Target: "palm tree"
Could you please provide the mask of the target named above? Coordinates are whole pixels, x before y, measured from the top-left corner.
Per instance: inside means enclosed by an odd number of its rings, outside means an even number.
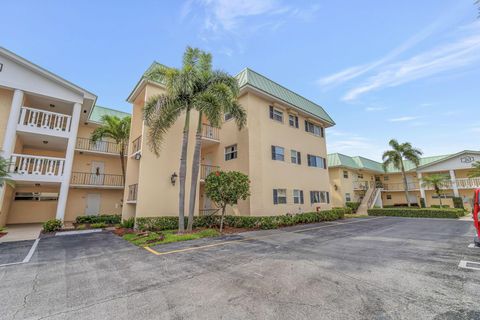
[[[476,161],[476,162],[472,164],[472,171],[470,171],[468,175],[470,179],[471,178],[480,177],[480,161]]]
[[[158,156],[160,152],[162,143],[167,132],[182,114],[185,114],[185,120],[183,130],[179,175],[179,233],[184,233],[185,199],[185,189],[187,166],[187,156],[190,118],[190,114],[198,95],[198,85],[200,82],[200,70],[208,69],[204,64],[204,59],[200,59],[201,51],[195,48],[187,47],[183,57],[183,64],[181,69],[170,68],[160,65],[156,66],[146,74],[147,79],[162,83],[166,86],[166,93],[154,96],[148,100],[144,108],[144,119],[148,129],[147,133],[149,145],[153,152]]]
[[[196,195],[200,165],[200,158],[202,138],[203,115],[212,127],[220,127],[222,116],[227,112],[234,118],[239,131],[246,125],[246,113],[243,107],[237,101],[237,97],[239,92],[238,83],[235,78],[224,72],[211,70],[211,55],[203,52],[200,54],[201,64],[205,68],[201,70],[200,77],[200,82],[198,83],[199,93],[195,99],[194,103],[195,109],[199,111],[199,116],[196,134],[195,146],[192,167],[189,206],[189,212],[187,228],[188,233],[192,231],[194,213],[196,202]]]
[[[411,205],[408,195],[408,184],[406,174],[405,175],[404,159],[411,161],[417,168],[420,162],[420,157],[423,153],[419,149],[413,148],[409,142],[401,143],[401,144],[395,139],[390,139],[389,144],[392,149],[384,152],[382,157],[384,170],[387,171],[388,166],[391,165],[402,172],[404,182],[405,196],[409,208]]]
[[[12,180],[8,179],[9,175],[9,171],[10,161],[9,161],[2,157],[0,157],[0,187],[2,187],[6,184],[11,185],[9,186],[14,186],[14,184]]]
[[[450,182],[450,177],[444,174],[433,174],[422,178],[422,185],[426,187],[433,187],[435,193],[439,198],[440,203],[440,207],[443,207],[441,197],[442,192],[441,187],[445,185],[449,180]]]
[[[125,182],[125,157],[129,139],[131,118],[132,117],[128,116],[121,118],[117,116],[108,115],[104,115],[101,119],[102,125],[94,130],[91,134],[91,138],[94,143],[104,138],[108,138],[114,140],[119,148],[119,155],[121,163],[123,182]]]

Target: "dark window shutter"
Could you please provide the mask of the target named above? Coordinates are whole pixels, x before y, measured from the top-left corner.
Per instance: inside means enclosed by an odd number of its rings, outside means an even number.
[[[277,190],[275,189],[273,189],[273,204],[278,204],[278,199]]]
[[[298,128],[299,128],[299,125],[298,116],[295,116],[295,127]]]
[[[270,118],[273,119],[273,110],[274,110],[273,106],[270,106],[269,109]]]
[[[324,169],[327,169],[327,163],[326,158],[323,158],[323,165]]]
[[[329,192],[325,192],[326,194],[327,205],[329,202],[330,204],[329,193]]]
[[[310,201],[312,205],[314,203],[314,199],[312,198],[314,198],[313,191],[310,191]]]
[[[306,119],[305,122],[305,131],[308,132],[308,123]]]
[[[303,190],[300,190],[300,203],[303,204],[304,204],[304,201]]]
[[[298,160],[299,161],[297,161],[300,166],[301,163],[301,153],[299,152],[297,152]]]
[[[324,129],[325,128],[321,127],[321,136],[324,137]]]
[[[272,160],[276,160],[275,147],[276,146],[271,146],[271,148]]]

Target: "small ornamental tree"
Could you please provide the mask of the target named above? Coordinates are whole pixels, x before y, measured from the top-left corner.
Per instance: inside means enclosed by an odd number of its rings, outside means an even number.
[[[209,174],[206,179],[205,184],[205,195],[209,198],[221,208],[221,213],[220,232],[222,232],[226,207],[229,205],[232,206],[238,202],[238,200],[245,200],[250,194],[250,181],[247,175],[240,172],[234,171],[225,172],[221,171],[217,171]]]

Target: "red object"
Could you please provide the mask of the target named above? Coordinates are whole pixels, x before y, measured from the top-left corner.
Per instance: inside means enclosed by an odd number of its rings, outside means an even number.
[[[477,231],[477,235],[480,240],[480,234],[479,219],[478,214],[479,216],[480,206],[480,189],[476,189],[474,195],[474,202],[473,215],[474,225]]]

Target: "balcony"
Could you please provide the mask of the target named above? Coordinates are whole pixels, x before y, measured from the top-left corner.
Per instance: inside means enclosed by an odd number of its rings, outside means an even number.
[[[64,172],[65,159],[61,158],[27,155],[17,154],[13,154],[10,159],[9,174],[12,179],[18,181],[32,181],[55,182],[60,182]]]
[[[71,116],[59,113],[52,112],[44,110],[27,107],[22,107],[20,113],[17,129],[21,131],[29,132],[39,134],[44,134],[64,137],[66,138],[69,136],[71,123]]]
[[[123,176],[115,174],[100,174],[84,172],[72,172],[71,181],[71,187],[98,188],[102,188],[123,189],[124,187]]]
[[[87,138],[83,138],[79,137],[81,138],[77,138],[76,147],[77,150],[86,152],[99,153],[105,154],[114,155],[118,156],[120,152],[120,147],[117,143],[106,141],[98,141],[94,142],[93,140]]]
[[[456,179],[455,181],[458,189],[473,189],[480,188],[480,178],[462,178],[460,179]]]
[[[134,140],[133,140],[131,144],[132,144],[131,152],[130,156],[133,157],[137,158],[137,155],[141,155],[142,141],[142,135],[141,135]]]
[[[218,166],[209,165],[201,164],[200,171],[200,181],[205,181],[206,177],[211,173],[220,170],[220,167]]]
[[[219,143],[219,128],[211,126],[207,124],[202,124],[201,136],[204,145],[207,145]]]
[[[368,190],[369,188],[374,186],[374,182],[372,181],[355,181],[354,180],[353,185],[354,190]]]
[[[381,185],[381,189],[382,187],[384,191],[405,191],[405,187],[404,183],[391,183],[385,184],[385,183]],[[408,189],[409,191],[418,190],[419,190],[419,183],[417,182],[409,182],[407,183]]]
[[[128,188],[127,203],[136,203],[137,199],[138,191],[138,184],[131,184],[133,185],[129,185]]]

